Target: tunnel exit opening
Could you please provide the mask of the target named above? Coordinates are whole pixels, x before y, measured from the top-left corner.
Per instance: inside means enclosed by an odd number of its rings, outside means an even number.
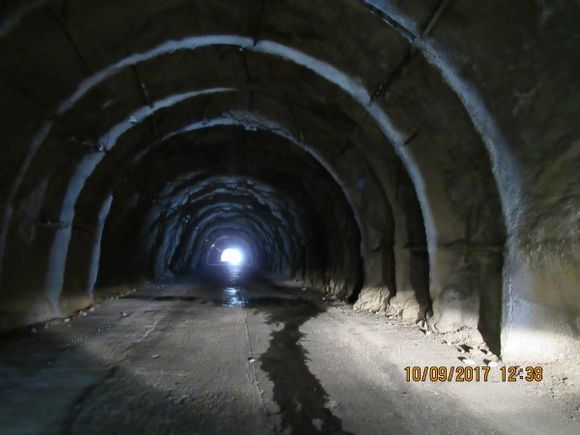
[[[230,268],[255,267],[254,254],[250,243],[241,237],[233,235],[221,235],[212,242],[208,244],[205,261],[205,265],[210,266],[225,266]]]
[[[220,259],[221,263],[231,266],[241,266],[245,263],[244,257],[245,257],[242,250],[236,247],[229,247],[222,251]]]

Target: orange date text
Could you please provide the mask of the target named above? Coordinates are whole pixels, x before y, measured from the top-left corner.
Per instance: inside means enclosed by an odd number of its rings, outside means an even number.
[[[454,382],[458,383],[469,382],[488,382],[490,377],[491,368],[487,366],[408,366],[404,368],[407,382]],[[499,382],[515,382],[519,381],[532,382],[541,382],[543,379],[543,368],[540,366],[529,366],[524,368],[517,366],[504,366],[499,368]]]

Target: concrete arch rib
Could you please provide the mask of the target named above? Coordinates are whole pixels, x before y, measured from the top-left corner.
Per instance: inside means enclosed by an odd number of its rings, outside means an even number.
[[[368,91],[355,80],[351,78],[333,66],[294,49],[271,41],[259,41],[256,45],[252,39],[236,36],[218,35],[216,36],[194,37],[166,43],[145,53],[133,55],[115,64],[96,74],[81,84],[75,94],[59,107],[58,114],[63,113],[71,107],[92,87],[126,67],[160,55],[178,50],[192,50],[206,46],[212,46],[217,44],[237,46],[245,50],[263,53],[282,58],[308,69],[340,88],[366,109],[398,153],[407,169],[415,186],[423,211],[428,232],[431,236],[430,241],[432,246],[434,242],[433,220],[424,190],[424,184],[411,156],[407,152],[403,145],[404,137],[396,130],[386,114],[376,105],[372,103],[372,99]],[[111,146],[107,138],[102,138],[105,142],[104,147]]]
[[[436,230],[429,200],[425,191],[425,182],[413,159],[404,146],[405,136],[394,126],[389,117],[379,106],[375,104],[371,95],[359,82],[328,63],[286,45],[268,40],[260,40],[234,35],[210,35],[212,36],[191,37],[165,43],[149,51],[128,57],[110,66],[83,82],[72,96],[60,106],[58,113],[62,113],[67,110],[85,93],[93,86],[129,66],[163,54],[180,50],[194,50],[201,47],[220,45],[236,46],[249,52],[261,53],[285,59],[312,71],[329,82],[334,84],[350,96],[364,108],[390,142],[401,159],[411,177],[421,204],[428,234],[429,244],[432,253],[437,241]],[[469,323],[474,323],[472,318]]]
[[[53,127],[57,119],[73,107],[75,103],[97,85],[126,68],[167,53],[172,53],[178,50],[193,50],[209,46],[222,45],[235,46],[245,50],[272,55],[283,58],[312,71],[334,84],[350,95],[360,104],[367,107],[371,99],[368,91],[354,80],[333,66],[292,48],[272,41],[259,41],[256,45],[254,39],[233,35],[211,35],[213,36],[192,37],[179,41],[170,41],[144,53],[132,55],[112,65],[88,78],[79,85],[75,93],[60,104],[51,120],[46,123],[33,139],[13,185],[7,203],[11,203],[21,183],[32,160]],[[371,106],[369,111],[383,129],[391,143],[396,144],[400,143],[404,138],[396,132],[386,115],[382,114],[380,110]],[[7,232],[3,232],[0,236],[0,265],[3,262]],[[11,210],[8,206],[3,214],[2,228],[8,229],[11,216]],[[100,138],[100,145],[106,149],[110,146],[110,137],[105,136]],[[226,92],[230,89],[216,89],[215,92]],[[166,100],[161,104],[171,104],[171,97]],[[131,123],[130,119],[123,124],[127,125]],[[146,109],[138,114],[148,113]],[[117,127],[122,128],[122,123]],[[213,89],[206,92],[214,92]]]

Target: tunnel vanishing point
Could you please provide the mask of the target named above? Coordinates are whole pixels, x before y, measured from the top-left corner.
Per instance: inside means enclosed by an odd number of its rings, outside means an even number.
[[[0,105],[2,128],[0,182],[0,326],[1,332],[68,315],[143,279],[162,281],[195,274],[229,246],[240,246],[252,267],[277,278],[296,280],[363,310],[384,311],[411,321],[425,319],[434,332],[476,329],[492,349],[506,360],[554,360],[567,356],[579,357],[580,309],[580,5],[577,1],[355,0],[133,1],[39,0],[7,0],[0,3]]]

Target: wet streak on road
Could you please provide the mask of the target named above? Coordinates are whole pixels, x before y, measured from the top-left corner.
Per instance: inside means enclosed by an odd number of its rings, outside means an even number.
[[[300,330],[301,325],[325,311],[323,306],[312,301],[298,297],[296,293],[260,279],[244,279],[243,271],[231,267],[226,285],[222,292],[224,306],[253,308],[266,316],[268,324],[276,326],[282,324],[283,328],[272,331],[269,348],[259,359],[261,368],[273,383],[274,401],[279,405],[281,416],[281,425],[280,432],[301,434],[316,433],[348,434],[342,428],[341,420],[334,416],[328,407],[329,397],[319,381],[310,371],[307,365],[307,352],[299,341],[305,337]],[[270,296],[255,296],[255,289],[264,288]],[[277,296],[271,296],[274,289]],[[251,285],[252,290],[247,289],[247,285]]]
[[[261,369],[268,374],[270,379],[274,384],[274,399],[280,408],[282,420],[282,430],[291,429],[292,433],[300,434],[311,433],[347,433],[342,430],[342,422],[334,416],[328,408],[328,395],[321,385],[319,380],[311,373],[307,365],[307,353],[299,342],[305,336],[300,331],[300,326],[323,311],[308,301],[301,300],[297,303],[290,303],[283,301],[278,305],[270,305],[259,309],[267,314],[269,324],[283,323],[283,329],[272,332],[269,349],[260,357]]]

